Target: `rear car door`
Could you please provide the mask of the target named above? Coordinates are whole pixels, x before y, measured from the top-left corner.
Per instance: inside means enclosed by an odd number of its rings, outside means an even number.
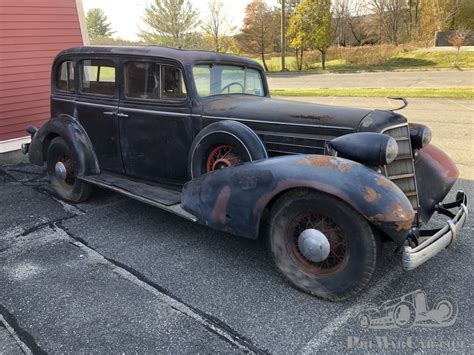
[[[193,125],[189,100],[183,76],[183,71],[178,64],[149,58],[124,61],[122,68],[123,76],[123,85],[119,110],[119,119],[122,153],[126,174],[131,176],[149,180],[176,183],[183,183],[188,180],[187,163],[188,155],[193,137]]]
[[[121,154],[117,112],[119,99],[117,79],[117,59],[106,58],[82,58],[79,62],[79,69],[80,75],[79,88],[76,101],[77,115],[79,121],[86,131],[93,145],[101,170],[106,170],[123,174],[124,170]]]

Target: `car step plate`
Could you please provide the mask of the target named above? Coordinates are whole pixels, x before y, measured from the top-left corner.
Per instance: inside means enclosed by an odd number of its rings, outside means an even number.
[[[96,185],[116,191],[129,197],[165,210],[195,222],[196,218],[182,209],[180,203],[181,193],[177,191],[159,186],[131,180],[110,174],[104,173],[96,175],[92,175],[80,178],[83,180]]]

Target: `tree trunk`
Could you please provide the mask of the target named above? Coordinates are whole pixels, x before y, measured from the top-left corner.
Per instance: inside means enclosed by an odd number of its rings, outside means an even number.
[[[300,58],[299,67],[299,71],[302,71],[303,69],[304,52],[304,48],[302,47],[300,51]]]
[[[261,57],[264,68],[266,72],[268,72],[268,68],[265,60],[265,52],[261,52]]]
[[[321,54],[322,64],[322,69],[325,70],[326,68],[326,50],[320,50]]]

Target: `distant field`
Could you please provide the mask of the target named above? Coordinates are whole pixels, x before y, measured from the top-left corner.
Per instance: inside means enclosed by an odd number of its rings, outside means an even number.
[[[330,55],[326,65],[328,71],[342,72],[347,71],[383,71],[411,69],[443,69],[456,68],[467,69],[474,68],[474,51],[461,51],[459,61],[458,67],[454,66],[456,55],[455,51],[428,51],[424,52],[418,51],[411,51],[399,53],[388,59],[383,64],[371,65],[356,65],[347,63],[345,59],[331,59]],[[321,70],[320,56],[314,53],[310,53],[307,57],[304,70]],[[280,62],[281,60],[279,56],[274,56],[266,60],[269,71],[280,71]],[[286,67],[291,71],[297,71],[295,56],[286,56]],[[261,64],[261,59],[257,59]]]

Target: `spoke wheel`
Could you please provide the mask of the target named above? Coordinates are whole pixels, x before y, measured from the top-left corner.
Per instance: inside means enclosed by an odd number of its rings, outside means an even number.
[[[308,189],[293,189],[279,197],[270,210],[267,229],[269,246],[272,257],[279,271],[297,288],[313,295],[326,299],[337,301],[347,299],[361,292],[368,284],[375,271],[376,264],[380,257],[380,241],[372,228],[365,218],[359,214],[342,200],[321,192]]]
[[[242,160],[240,155],[234,147],[230,145],[219,145],[212,150],[209,154],[206,164],[206,172],[210,172],[216,170],[240,164]]]
[[[349,251],[346,238],[340,227],[330,218],[317,213],[308,213],[297,216],[290,225],[289,232],[291,236],[288,240],[288,246],[294,258],[307,272],[317,276],[329,276],[337,272],[344,267],[347,263]],[[318,230],[326,236],[330,245],[330,250],[328,258],[321,262],[313,262],[305,257],[299,248],[298,241],[300,234],[305,230],[310,228]]]

